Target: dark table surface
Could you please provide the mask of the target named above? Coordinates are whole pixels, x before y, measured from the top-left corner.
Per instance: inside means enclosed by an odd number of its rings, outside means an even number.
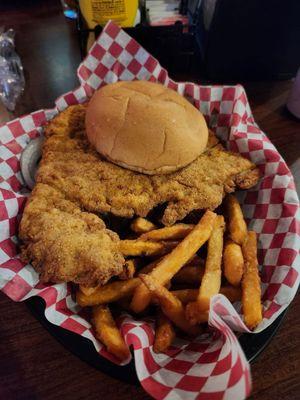
[[[25,304],[13,302],[0,292],[0,399],[73,399],[94,399],[98,398],[114,400],[150,399],[142,388],[122,383],[94,369],[70,353],[48,333],[32,315]],[[13,115],[0,108],[0,123],[15,116],[42,108],[51,107],[55,98],[78,85],[76,71],[80,57],[74,24],[64,18],[58,1],[18,0],[0,4],[0,26],[13,27],[17,32],[16,43],[25,68],[26,90]],[[298,295],[290,307],[284,320],[276,336],[267,348],[252,365],[253,389],[251,399],[256,400],[278,399],[295,400],[300,398],[300,299]],[[289,165],[295,177],[299,194],[300,184],[300,122],[287,113],[284,106],[291,86],[290,80],[280,82],[260,82],[244,83],[256,121],[269,136]]]

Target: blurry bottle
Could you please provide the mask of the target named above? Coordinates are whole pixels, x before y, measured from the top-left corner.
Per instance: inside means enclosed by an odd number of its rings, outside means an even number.
[[[133,27],[136,23],[136,19],[140,17],[138,6],[138,0],[79,0],[80,9],[83,16],[86,22],[90,29],[92,29],[97,25],[104,26],[109,20],[113,20],[118,24],[123,27]]]
[[[104,26],[109,20],[112,20],[122,27],[132,27],[140,22],[140,11],[138,5],[138,0],[79,0],[80,11],[89,29],[94,29],[96,25]],[[92,33],[88,37],[87,52],[94,41],[94,34]]]

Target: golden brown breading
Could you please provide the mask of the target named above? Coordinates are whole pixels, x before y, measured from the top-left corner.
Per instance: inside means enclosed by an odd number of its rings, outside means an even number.
[[[225,194],[234,191],[236,186],[245,189],[255,185],[260,177],[258,171],[253,163],[238,154],[226,151],[220,144],[216,144],[216,138],[211,135],[208,150],[186,167],[176,172],[166,175],[158,175],[150,176],[131,171],[115,165],[103,159],[89,144],[84,132],[85,105],[71,106],[51,121],[46,130],[46,140],[43,150],[43,157],[39,171],[37,181],[51,186],[63,193],[70,200],[87,211],[99,213],[110,212],[118,216],[129,217],[136,215],[144,217],[158,204],[168,203],[162,219],[163,224],[170,225],[183,218],[191,211],[197,209],[214,209],[220,205]]]
[[[41,273],[41,279],[45,282],[54,282],[69,281],[90,286],[106,283],[111,277],[120,273],[123,268],[124,259],[119,250],[119,242],[117,234],[105,228],[103,221],[94,214],[83,212],[73,203],[65,199],[63,194],[47,185],[37,183],[25,208],[19,230],[19,234],[24,243],[22,247],[22,257],[26,262],[31,261],[33,266]]]

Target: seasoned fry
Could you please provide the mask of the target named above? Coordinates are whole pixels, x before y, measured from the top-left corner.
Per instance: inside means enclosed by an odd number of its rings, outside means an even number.
[[[117,301],[125,297],[130,296],[137,287],[141,284],[140,279],[136,277],[125,281],[116,281],[112,282],[100,287],[98,287],[89,295],[84,294],[81,290],[77,292],[76,299],[79,305],[84,306],[92,306],[96,305],[105,304]],[[151,272],[158,262],[160,260],[156,260],[141,269],[140,273],[146,273]]]
[[[199,291],[198,289],[183,289],[179,290],[175,290],[170,292],[175,295],[183,304],[186,304],[191,302],[196,301]],[[233,303],[241,300],[242,292],[240,288],[239,287],[227,286],[223,286],[220,290],[220,294],[222,294],[226,297],[227,297],[229,301]]]
[[[208,210],[202,217],[199,222],[195,227],[178,245],[174,250],[163,258],[152,271],[151,275],[156,281],[162,285],[164,285],[171,280],[174,275],[182,268],[197,251],[209,238],[211,234],[215,220],[217,216],[216,214]],[[145,285],[140,285],[136,290],[133,297],[131,305],[132,310],[137,313],[143,311],[147,306],[151,300],[151,296]]]
[[[186,266],[185,266],[177,272],[174,276],[172,280],[172,282],[181,283],[192,285],[199,285],[203,276],[204,272],[204,266],[200,265],[188,265]]]
[[[133,278],[135,274],[138,262],[138,260],[134,259],[129,259],[131,260],[126,260],[124,266],[123,265],[123,270],[121,274],[119,274],[119,279],[123,280],[127,280]]]
[[[204,274],[201,283],[197,300],[188,304],[186,308],[186,315],[191,324],[195,324],[198,322],[202,322],[202,313],[208,311],[211,297],[216,294],[219,293],[221,285],[221,266],[223,247],[224,219],[223,216],[217,216],[212,233],[209,239],[207,257]]]
[[[155,229],[141,235],[139,239],[144,240],[160,241],[163,240],[176,240],[181,239],[185,237],[193,230],[194,226],[195,225],[189,224],[187,224],[179,223],[172,226],[164,227],[160,229]]]
[[[165,352],[172,343],[175,337],[175,332],[171,321],[160,311],[158,313],[155,329],[155,337],[153,347],[154,352],[157,353]]]
[[[130,227],[133,232],[141,234],[144,233],[148,232],[154,229],[156,229],[156,227],[153,223],[146,219],[141,217],[137,217],[139,218],[134,219],[130,226]]]
[[[242,300],[244,319],[245,323],[249,329],[253,329],[261,322],[262,318],[261,292],[259,270],[258,271],[257,248],[257,239],[255,231],[249,231],[242,247],[245,263],[245,268],[242,283]]]
[[[164,241],[160,242],[149,241],[135,240],[124,240],[120,242],[120,247],[121,253],[125,256],[156,256],[165,254],[169,252],[177,246],[178,242],[169,241],[169,242]]]
[[[144,311],[148,306],[151,301],[151,294],[150,292],[145,285],[141,283],[135,290],[133,296],[130,307],[132,311],[136,313],[140,313]]]
[[[227,209],[228,217],[228,228],[231,239],[236,243],[242,245],[247,235],[247,227],[243,215],[241,208],[235,196],[233,195],[227,195],[225,200],[225,204]]]
[[[106,346],[108,351],[115,355],[118,359],[122,360],[126,360],[130,355],[130,351],[123,338],[114,320],[108,307],[103,305],[99,306],[93,307],[93,312],[92,323],[95,329],[96,333],[96,337]]]
[[[185,332],[192,335],[196,335],[199,331],[198,327],[192,326],[186,318],[183,305],[174,295],[163,286],[157,282],[155,278],[154,278],[149,275],[141,274],[140,278],[147,287],[150,292],[157,297],[162,310],[165,315],[178,327]]]
[[[111,303],[109,302],[114,302],[133,293],[133,292],[140,283],[139,278],[135,278],[125,281],[116,281],[97,288],[98,289],[88,296],[78,290],[76,298],[78,304],[82,306],[90,306]]]
[[[224,274],[228,282],[234,286],[238,286],[240,283],[243,275],[244,265],[244,260],[241,247],[239,244],[237,244],[230,240],[225,243],[223,255]]]

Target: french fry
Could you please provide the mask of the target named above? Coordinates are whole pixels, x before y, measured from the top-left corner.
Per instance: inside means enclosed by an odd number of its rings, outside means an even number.
[[[139,271],[141,275],[142,274],[147,274],[150,272],[151,272],[161,259],[157,260],[155,260],[151,263],[143,268],[143,269]],[[151,293],[148,291],[146,295],[147,297],[145,301],[147,301],[147,304],[145,308],[144,309],[149,305],[152,299]],[[144,286],[142,283],[136,288],[134,293],[138,290],[140,286]],[[130,305],[130,310],[135,312],[132,307],[132,299]],[[165,286],[167,287],[170,286],[170,280]],[[154,304],[157,304],[157,302],[155,303],[154,301]],[[143,311],[142,309],[141,313]],[[147,289],[146,287],[145,289]],[[139,312],[138,310],[137,312]]]
[[[84,295],[89,296],[93,294],[98,288],[97,286],[95,287],[88,287],[81,285],[79,285],[79,289]]]
[[[170,346],[172,343],[175,337],[175,331],[171,321],[160,311],[159,310],[157,317],[155,329],[155,337],[153,347],[154,352],[157,353],[165,352]]]
[[[175,274],[172,280],[172,282],[178,283],[182,283],[192,285],[199,285],[203,276],[204,272],[204,267],[201,265],[186,265]]]
[[[151,273],[151,277],[155,279],[159,284],[164,285],[171,280],[174,275],[186,264],[197,251],[210,237],[216,217],[216,214],[208,210],[202,217],[199,222],[191,232],[174,248],[172,252],[163,257]],[[141,284],[135,291],[131,304],[132,310],[137,313],[142,312],[148,305],[151,300],[151,296],[149,291],[145,285]]]
[[[130,227],[133,232],[141,234],[144,233],[148,232],[154,229],[156,229],[156,227],[153,223],[146,219],[141,217],[138,217],[131,223]]]
[[[141,283],[135,290],[133,296],[130,306],[131,310],[136,313],[140,313],[144,311],[147,308],[151,301],[151,293],[143,283]]]
[[[245,323],[249,329],[253,329],[261,322],[262,318],[261,292],[259,270],[258,271],[257,248],[257,237],[255,232],[249,231],[242,247],[245,263],[244,274],[242,280],[242,302],[244,318]]]
[[[99,306],[93,307],[92,316],[92,323],[95,329],[96,333],[96,337],[106,346],[108,351],[115,355],[118,359],[122,360],[126,360],[130,355],[130,351],[123,338],[114,320],[108,307],[103,305]]]
[[[183,331],[189,334],[194,335],[199,333],[198,327],[192,326],[186,318],[183,305],[174,295],[163,286],[157,282],[154,278],[149,275],[141,274],[140,278],[146,286],[151,293],[158,299],[160,305],[163,312],[173,323]]]
[[[119,279],[123,280],[127,280],[133,278],[135,274],[138,262],[138,260],[136,259],[128,259],[130,260],[126,260],[124,265],[122,273],[118,275]]]
[[[98,287],[89,295],[87,295],[80,290],[77,292],[76,297],[77,303],[82,306],[92,306],[114,302],[126,297],[130,296],[133,292],[141,283],[140,279],[137,277],[124,281],[115,281],[107,284],[103,286]],[[141,269],[140,273],[147,273],[151,272],[158,262],[158,260],[156,260]]]
[[[183,289],[179,290],[175,290],[170,292],[176,297],[184,304],[186,304],[197,300],[197,298],[199,291],[198,289]],[[229,301],[233,303],[241,300],[242,294],[241,288],[237,287],[229,286],[223,286],[220,290],[220,294],[222,294],[226,297],[227,297]]]
[[[178,242],[168,241],[170,242],[156,242],[152,241],[132,240],[122,240],[120,243],[120,250],[124,256],[156,256],[165,254],[169,252],[177,246]]]
[[[96,305],[105,304],[116,301],[131,294],[141,283],[139,278],[135,278],[125,281],[116,281],[97,288],[98,289],[88,296],[78,290],[76,297],[77,303],[81,306],[92,306]]]
[[[159,229],[152,230],[146,233],[142,234],[139,238],[141,240],[162,241],[163,240],[176,240],[181,239],[185,237],[191,232],[194,227],[195,226],[191,224],[187,224],[179,223],[172,226],[166,227]]]
[[[228,228],[231,239],[236,243],[242,245],[247,235],[247,226],[245,221],[243,215],[240,205],[234,195],[227,195],[225,199],[225,204],[227,209],[228,217]]]
[[[219,293],[221,285],[221,266],[223,247],[224,219],[223,216],[218,216],[215,222],[213,230],[208,243],[207,259],[205,266],[205,270],[199,290],[197,301],[189,303],[186,307],[186,316],[190,323],[194,325],[199,322],[203,322],[203,313],[207,313],[209,309],[210,299],[213,295]]]
[[[230,240],[225,243],[223,255],[224,275],[229,283],[234,286],[238,286],[240,283],[243,275],[244,267],[244,260],[241,247],[239,244],[237,244]]]

